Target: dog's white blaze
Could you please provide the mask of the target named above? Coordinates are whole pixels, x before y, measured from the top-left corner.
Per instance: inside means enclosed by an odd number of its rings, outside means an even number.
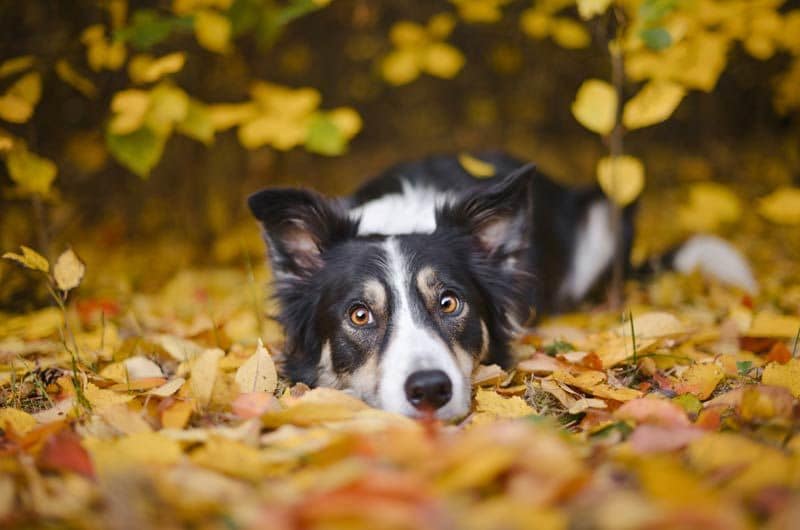
[[[438,191],[430,187],[416,187],[403,180],[402,185],[402,193],[393,193],[365,203],[348,211],[352,219],[360,219],[358,235],[372,234],[393,235],[415,233],[433,233],[436,228],[436,220],[435,215],[436,209],[450,201],[455,197],[451,194]]]
[[[599,201],[592,204],[588,209],[586,219],[578,232],[573,256],[569,271],[560,291],[561,297],[576,300],[583,298],[601,274],[609,265],[613,257],[615,244],[613,231],[611,225],[609,205],[606,201]]]
[[[725,283],[737,286],[752,294],[756,294],[759,288],[747,261],[731,244],[717,237],[708,235],[699,235],[693,237],[683,244],[673,258],[673,266],[678,272],[689,273],[697,269],[703,274],[714,277]]]
[[[465,415],[469,411],[470,389],[467,378],[471,370],[462,371],[449,348],[439,337],[423,326],[414,321],[411,304],[408,299],[408,290],[411,284],[411,277],[396,240],[389,238],[384,244],[386,250],[389,273],[389,281],[397,299],[393,307],[392,332],[380,364],[380,384],[378,394],[380,407],[387,410],[415,417],[420,414],[407,400],[404,387],[407,378],[415,371],[438,369],[444,371],[451,380],[453,396],[449,402],[437,411],[437,418],[450,419]]]

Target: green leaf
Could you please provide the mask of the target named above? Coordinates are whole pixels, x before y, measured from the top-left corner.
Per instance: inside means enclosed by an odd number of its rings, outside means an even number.
[[[688,413],[693,415],[697,415],[701,411],[703,406],[701,402],[695,395],[687,393],[675,397],[671,400],[680,406]]]
[[[146,178],[161,158],[167,138],[167,136],[158,135],[147,127],[143,127],[133,132],[122,136],[107,132],[106,142],[110,152],[120,164],[142,178]]]
[[[747,375],[750,370],[751,370],[753,365],[752,361],[738,361],[736,363],[737,371],[739,375],[743,376]]]
[[[233,36],[239,36],[255,28],[259,21],[262,13],[264,9],[262,0],[235,0],[228,10],[227,15],[231,23]]]
[[[668,48],[672,43],[672,38],[670,34],[666,29],[659,27],[651,28],[640,31],[639,35],[649,48],[658,51]]]
[[[114,37],[128,42],[135,48],[142,50],[147,50],[167,39],[175,29],[192,30],[192,17],[184,17],[162,16],[157,11],[150,9],[142,9],[135,11],[130,26],[114,33]]]
[[[209,145],[214,141],[214,127],[208,107],[204,104],[196,100],[190,99],[187,107],[187,111],[183,120],[179,121],[176,125],[177,131],[204,144]]]
[[[347,147],[347,140],[340,130],[330,118],[323,114],[318,114],[312,119],[309,129],[309,133],[306,141],[305,146],[308,151],[329,156],[334,156],[339,155],[345,152]]]
[[[560,353],[564,353],[574,351],[575,349],[574,345],[565,341],[557,340],[552,343],[545,346],[543,350],[545,354],[551,356],[555,356]]]
[[[664,17],[677,7],[678,0],[644,0],[639,9],[639,17],[644,25],[649,26],[659,23]]]

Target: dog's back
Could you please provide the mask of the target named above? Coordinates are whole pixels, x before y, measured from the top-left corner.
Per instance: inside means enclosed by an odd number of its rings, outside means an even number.
[[[525,267],[534,277],[534,289],[529,292],[529,304],[540,312],[546,313],[565,310],[586,297],[593,289],[602,290],[603,279],[608,277],[614,253],[615,240],[610,222],[610,205],[598,187],[573,188],[560,185],[535,169],[531,174],[528,244]],[[493,175],[485,178],[476,178],[467,170],[457,156],[432,156],[421,160],[397,164],[366,183],[347,199],[346,203],[352,215],[361,219],[360,234],[432,233],[436,228],[435,209],[475,189],[488,188],[506,176],[525,167],[526,163],[501,152],[491,152],[478,155],[479,161],[492,166]],[[626,264],[633,238],[633,205],[623,211],[623,252]]]

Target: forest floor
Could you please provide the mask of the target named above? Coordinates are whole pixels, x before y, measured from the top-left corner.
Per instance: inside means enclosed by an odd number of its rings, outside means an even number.
[[[549,529],[796,528],[800,517],[800,282],[797,228],[776,227],[744,207],[728,233],[752,260],[761,288],[755,297],[695,275],[662,274],[644,283],[629,282],[624,312],[589,306],[582,312],[545,319],[513,345],[518,362],[511,372],[488,366],[474,373],[474,411],[457,425],[415,421],[371,408],[342,392],[291,385],[275,373],[281,362],[282,334],[263,301],[269,273],[255,257],[236,266],[177,267],[179,247],[171,241],[106,248],[91,235],[76,248],[87,270],[68,253],[48,264],[31,255],[19,257],[52,293],[52,304],[21,314],[0,314],[0,521],[4,527],[114,528],[423,529]],[[217,261],[246,247],[250,256],[261,254],[256,227],[247,227],[209,249]],[[659,225],[643,209],[644,234],[659,238]],[[171,269],[172,279],[160,283],[152,279]]]

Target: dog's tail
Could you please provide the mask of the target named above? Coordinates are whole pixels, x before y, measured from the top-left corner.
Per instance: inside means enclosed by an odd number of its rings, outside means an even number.
[[[739,288],[752,295],[756,295],[759,291],[759,287],[748,261],[743,254],[730,243],[719,237],[705,234],[694,236],[656,259],[651,261],[636,269],[637,274],[651,274],[659,270],[673,270],[683,273],[698,271],[702,274],[716,279],[723,283]]]

